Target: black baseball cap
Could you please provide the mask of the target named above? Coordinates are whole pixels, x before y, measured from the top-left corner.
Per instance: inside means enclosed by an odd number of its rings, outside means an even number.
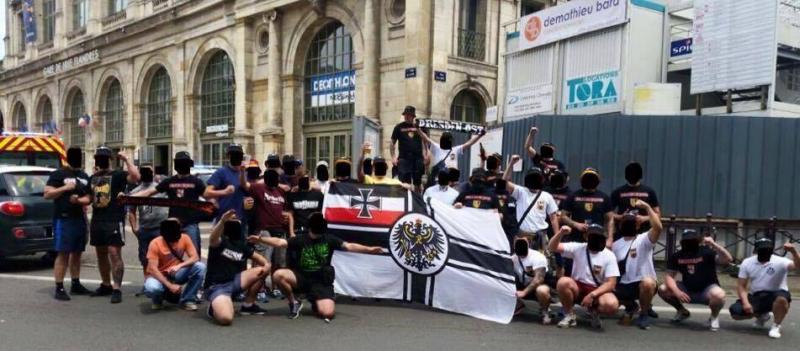
[[[268,155],[265,161],[265,166],[268,168],[273,168],[280,167],[281,165],[281,160],[279,155],[273,153]]]
[[[486,172],[483,168],[477,167],[479,168],[473,168],[471,172],[471,177],[474,178],[480,177],[481,178],[485,178],[486,176]]]
[[[229,144],[229,145],[227,149],[227,153],[244,153],[242,146],[239,144]]]
[[[175,154],[174,159],[175,161],[182,160],[189,160],[191,161],[192,159],[188,151],[180,151]]]
[[[96,157],[100,156],[111,157],[113,156],[113,151],[109,148],[105,146],[99,146],[96,150],[94,156]]]
[[[415,111],[416,110],[414,106],[410,105],[407,105],[404,109],[402,115],[409,115],[416,116]]]
[[[682,232],[681,240],[702,240],[703,236],[697,231],[693,229],[687,229]]]
[[[587,230],[587,234],[596,234],[606,236],[606,233],[604,229],[601,225],[594,223],[588,226]]]
[[[387,163],[387,160],[384,158],[379,156],[377,157],[376,157],[372,160],[373,164],[378,163]]]
[[[768,238],[764,237],[761,238],[756,240],[754,244],[754,249],[757,250],[767,248],[771,250],[774,249],[774,242]]]

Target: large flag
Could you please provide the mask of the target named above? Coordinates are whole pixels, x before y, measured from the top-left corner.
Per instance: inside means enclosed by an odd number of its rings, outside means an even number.
[[[457,209],[431,198],[426,204],[421,195],[396,186],[331,183],[325,196],[323,212],[329,223],[329,232],[349,242],[384,247],[384,255],[369,255],[336,251],[331,262],[336,269],[335,292],[349,296],[394,299],[422,303],[432,307],[501,323],[509,323],[512,318],[516,300],[513,267],[506,238],[497,213],[469,208]]]

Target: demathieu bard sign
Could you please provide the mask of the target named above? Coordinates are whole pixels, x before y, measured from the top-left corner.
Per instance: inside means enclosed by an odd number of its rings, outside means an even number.
[[[567,3],[542,10],[521,18],[519,24],[520,33],[519,50],[525,50],[586,33],[623,23],[626,21],[627,0],[574,0]]]

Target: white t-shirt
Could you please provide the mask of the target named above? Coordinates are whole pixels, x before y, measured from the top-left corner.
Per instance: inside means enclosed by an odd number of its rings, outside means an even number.
[[[429,197],[434,198],[447,204],[452,205],[455,201],[458,196],[459,196],[459,192],[452,188],[448,186],[443,187],[437,184],[426,189],[423,195],[423,197],[427,199]]]
[[[529,207],[536,195],[537,194],[522,186],[516,185],[511,196],[516,199],[516,214],[517,220],[521,222],[520,229],[522,232],[534,233],[548,228],[547,220],[549,216],[558,211],[558,206],[550,193],[543,191],[537,200],[537,202],[527,215],[524,220],[520,218]]]
[[[620,283],[625,284],[638,282],[647,277],[655,279],[657,278],[653,262],[653,252],[655,244],[650,241],[649,232],[637,235],[632,241],[626,241],[623,237],[612,244],[612,250],[615,255],[618,262],[624,260],[627,254],[626,272],[620,279]]]
[[[447,156],[447,160],[445,160],[445,166],[448,168],[458,168],[458,158],[463,152],[463,145],[453,146],[452,150],[445,150],[440,147],[439,144],[431,142],[430,145],[430,151],[432,155],[431,164],[433,166],[437,165],[440,162]]]
[[[538,251],[534,250],[529,250],[526,257],[519,258],[516,254],[512,256],[514,271],[518,281],[522,282],[523,285],[527,286],[533,278],[537,269],[544,268],[546,272],[548,268],[548,263],[546,257]]]
[[[738,277],[741,279],[750,279],[750,293],[755,293],[761,291],[771,291],[784,290],[788,291],[787,276],[789,267],[793,261],[783,257],[772,255],[770,261],[762,264],[758,260],[757,256],[752,256],[744,260],[741,265]]]
[[[607,248],[598,253],[590,253],[592,264],[592,268],[590,272],[589,268],[589,264],[586,257],[587,243],[561,243],[563,250],[562,256],[573,260],[572,278],[581,283],[593,286],[598,286],[592,277],[592,273],[601,284],[611,277],[619,277],[619,270],[617,265],[616,256]]]

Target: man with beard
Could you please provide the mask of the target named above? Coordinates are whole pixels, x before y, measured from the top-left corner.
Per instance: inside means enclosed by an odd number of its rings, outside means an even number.
[[[111,296],[111,303],[120,303],[122,299],[121,285],[124,273],[124,266],[121,250],[125,244],[124,233],[125,208],[119,204],[117,198],[124,190],[128,184],[136,184],[140,179],[138,168],[122,153],[118,153],[117,157],[126,165],[127,171],[111,169],[112,150],[104,146],[100,146],[96,150],[94,157],[97,170],[89,179],[93,209],[90,227],[90,244],[95,246],[98,259],[98,268],[102,281],[101,285],[91,296]]]
[[[414,106],[406,106],[402,114],[404,119],[401,123],[397,124],[394,128],[391,136],[392,144],[390,150],[394,165],[398,167],[399,171],[399,178],[401,182],[414,185],[417,191],[421,191],[421,181],[424,168],[423,142],[418,133],[419,128],[415,125],[414,120],[416,116]],[[395,150],[395,144],[397,144],[397,153]]]
[[[159,232],[162,222],[168,218],[169,207],[148,206],[144,205],[130,208],[129,219],[132,231],[137,238],[139,246],[138,249],[139,259],[145,272],[148,266],[147,259],[147,253],[151,241],[159,236]],[[141,180],[141,184],[132,190],[134,194],[150,190],[155,190],[156,187],[154,171],[151,165],[145,165],[140,168]],[[160,194],[155,197],[164,197],[164,195]]]
[[[288,239],[270,238],[252,236],[247,239],[252,243],[261,243],[278,248],[286,248],[289,252],[289,256],[294,258],[288,269],[278,269],[274,275],[274,281],[280,288],[289,301],[289,309],[288,318],[297,319],[304,304],[295,295],[304,293],[318,316],[328,323],[334,318],[335,308],[333,284],[335,275],[331,261],[334,250],[340,250],[368,254],[381,254],[384,250],[379,247],[369,247],[353,243],[347,243],[336,237],[327,234],[327,222],[320,213],[314,213],[309,218],[309,233]]]
[[[716,269],[717,264],[724,265],[730,263],[733,259],[730,253],[722,246],[718,244],[710,237],[704,237],[695,230],[688,229],[683,232],[680,241],[681,249],[668,259],[665,283],[660,286],[658,292],[661,298],[677,310],[676,316],[672,319],[672,323],[679,323],[689,318],[691,313],[682,305],[685,303],[709,305],[711,313],[708,324],[711,331],[718,331],[720,327],[719,322],[719,313],[725,302],[725,292],[719,285]],[[680,273],[683,281],[677,281],[676,277]]]
[[[237,219],[235,210],[230,209],[222,215],[212,230],[209,240],[209,255],[207,263],[207,270],[204,286],[205,296],[209,304],[206,315],[221,325],[227,326],[233,322],[234,314],[234,307],[232,297],[245,293],[245,298],[238,313],[242,315],[263,315],[267,312],[255,303],[257,294],[263,286],[265,278],[269,275],[271,267],[265,258],[254,252],[253,248],[242,238],[242,222]],[[247,260],[253,261],[253,268],[247,269]]]
[[[640,200],[648,203],[659,216],[661,213],[658,198],[655,191],[651,188],[642,184],[643,172],[642,166],[636,162],[631,162],[625,168],[625,177],[627,184],[619,187],[612,192],[610,198],[612,208],[615,212],[613,214],[614,220],[619,224],[623,214],[633,211],[638,212],[637,221],[642,226],[642,230],[648,230],[648,214],[643,210],[635,208],[634,204],[635,200]]]
[[[240,175],[241,167],[244,157],[244,153],[241,145],[231,143],[228,147],[227,152],[229,163],[215,171],[209,179],[206,189],[203,195],[206,199],[217,199],[220,214],[232,209],[236,212],[237,217],[246,224],[246,218],[244,208],[244,200],[245,194],[242,187]],[[215,220],[219,220],[219,215]],[[244,237],[245,232],[241,233]]]
[[[169,218],[159,223],[160,236],[152,239],[146,253],[146,277],[144,285],[145,294],[152,299],[151,309],[158,310],[162,308],[166,293],[169,292],[167,299],[179,297],[177,301],[180,307],[188,311],[197,311],[197,293],[202,285],[206,270],[206,265],[200,261],[200,257],[197,253],[188,235],[181,233],[181,223],[175,218]]]
[[[524,177],[524,187],[515,184],[510,181],[513,167],[517,163],[522,160],[519,155],[513,155],[507,167],[502,180],[507,182],[507,190],[516,202],[515,206],[516,212],[514,216],[519,223],[517,236],[526,239],[531,247],[544,248],[547,238],[548,219],[553,228],[559,228],[558,208],[552,196],[543,190],[544,176],[542,170],[537,167],[530,169]]]
[[[774,316],[774,322],[768,333],[769,338],[781,338],[781,325],[790,308],[791,298],[787,282],[788,271],[800,268],[800,256],[794,245],[790,241],[783,245],[785,252],[790,254],[792,259],[781,257],[774,254],[774,242],[766,237],[756,240],[754,247],[755,255],[744,260],[739,268],[737,294],[739,298],[729,309],[732,318],[736,320],[756,319],[754,324],[758,328],[763,328],[765,324],[770,318],[770,311]]]
[[[153,189],[149,189],[134,193],[132,196],[137,196],[148,197],[159,193],[163,194],[165,193],[170,200],[179,200],[198,201],[203,194],[206,188],[206,184],[200,179],[190,173],[194,163],[189,153],[185,151],[176,152],[173,162],[176,175],[163,180]],[[168,217],[177,218],[182,225],[181,231],[189,236],[193,243],[199,256],[201,255],[201,240],[199,227],[199,223],[203,218],[203,214],[198,211],[192,209],[180,207],[170,207]]]
[[[532,162],[534,167],[540,167],[543,171],[545,173],[546,179],[549,179],[553,171],[558,170],[564,172],[565,168],[564,164],[560,161],[554,158],[556,147],[550,143],[545,143],[540,146],[540,150],[537,154],[536,150],[533,146],[535,137],[538,133],[538,127],[532,127],[526,139],[525,146],[527,152]]]
[[[454,207],[459,209],[465,207],[469,207],[479,209],[488,209],[497,212],[499,209],[499,203],[497,197],[494,193],[493,188],[490,188],[486,179],[486,171],[480,167],[473,169],[467,189],[459,194],[454,203]]]
[[[634,200],[634,207],[645,211],[650,221],[650,229],[643,231],[636,218],[636,212],[631,212],[623,216],[620,222],[619,231],[622,238],[609,244],[619,263],[619,268],[621,275],[620,280],[615,289],[615,294],[620,302],[626,307],[626,313],[623,319],[623,325],[629,324],[636,310],[640,311],[636,324],[641,329],[645,330],[649,328],[650,324],[648,312],[652,307],[652,302],[657,290],[657,277],[653,262],[653,252],[663,230],[660,217],[650,205],[641,200]],[[640,306],[636,306],[636,300],[640,302]]]
[[[58,300],[66,301],[71,299],[64,288],[63,283],[67,268],[69,267],[72,283],[70,287],[70,293],[74,295],[86,295],[91,292],[80,283],[80,265],[81,257],[86,245],[87,227],[85,214],[83,208],[91,203],[91,199],[88,193],[89,176],[81,169],[82,165],[83,151],[78,147],[70,147],[67,151],[67,161],[68,165],[51,173],[44,189],[44,199],[54,200],[53,228],[56,256],[54,264],[54,278],[56,286],[54,298]]]
[[[606,233],[603,227],[596,224],[590,224],[585,233],[586,243],[561,243],[561,239],[572,230],[569,226],[562,226],[560,231],[548,242],[550,251],[562,254],[566,258],[572,259],[574,263],[571,277],[561,277],[557,284],[558,295],[563,307],[565,316],[558,324],[558,328],[570,328],[576,326],[577,320],[573,309],[575,302],[579,302],[592,316],[592,326],[597,329],[602,328],[600,314],[609,315],[615,314],[619,306],[619,302],[613,293],[619,277],[619,268],[613,252],[606,248]]]
[[[463,154],[464,150],[469,150],[470,147],[476,143],[486,134],[485,130],[469,139],[466,143],[459,145],[454,145],[453,135],[449,132],[443,132],[440,137],[440,144],[435,142],[425,133],[418,129],[417,132],[426,144],[428,145],[431,156],[431,162],[432,166],[428,181],[427,187],[434,185],[440,172],[444,172],[449,168],[457,168],[458,164],[458,157]]]
[[[523,238],[518,238],[513,243],[514,253],[512,260],[515,274],[517,305],[515,309],[515,315],[521,313],[525,306],[523,300],[533,297],[538,301],[543,325],[548,325],[552,323],[552,319],[549,308],[551,295],[549,283],[546,280],[546,274],[548,270],[548,263],[546,258],[543,254],[536,250],[529,249],[528,242]]]

